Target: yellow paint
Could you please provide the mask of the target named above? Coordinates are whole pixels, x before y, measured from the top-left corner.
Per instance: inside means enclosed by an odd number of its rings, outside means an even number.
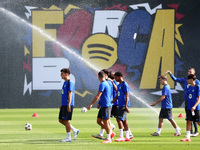
[[[26,56],[27,54],[31,54],[30,53],[27,48],[28,47],[24,46],[24,56]]]
[[[88,93],[89,95],[93,95],[93,94],[86,90],[86,92],[85,90],[83,94],[78,92],[79,91],[75,91],[75,94],[80,95],[78,96],[85,97]]]
[[[68,12],[72,9],[82,9],[79,7],[77,7],[73,5],[69,4],[64,11],[65,16],[67,13],[68,15]]]
[[[46,34],[47,34],[53,38],[56,39],[57,35],[57,29],[47,29],[46,30],[45,25],[50,24],[63,24],[63,11],[33,11],[32,14],[32,24],[36,26],[41,29],[44,33],[44,34],[41,33],[37,30],[33,28],[32,31],[32,53],[33,57],[45,57],[45,42],[51,40],[47,37],[43,35]]]
[[[159,70],[160,68],[161,74],[165,74],[166,70],[171,70],[172,73],[174,73],[174,50],[175,52],[174,45],[174,34],[175,28],[174,30],[175,22],[175,11],[172,9],[167,9],[163,10],[157,10],[157,11],[152,32],[150,41],[146,58],[142,76],[141,80],[140,89],[156,89],[157,81],[158,83]],[[174,88],[174,82],[168,75],[168,83],[170,84],[171,88]]]
[[[113,66],[117,60],[117,45],[114,39],[111,37],[105,34],[95,34],[90,37],[85,41],[83,46],[82,49],[82,55],[84,59],[85,59],[95,66],[99,70],[103,69],[107,69]],[[91,47],[91,48],[88,46],[92,44],[100,44],[108,46],[113,48],[113,50],[109,50],[109,49],[97,46],[98,47]],[[88,53],[93,51],[97,50],[103,52],[109,53],[112,56],[108,56],[102,53]],[[108,60],[106,60],[97,58],[93,59],[90,57],[96,57],[94,56],[102,57],[106,59]]]

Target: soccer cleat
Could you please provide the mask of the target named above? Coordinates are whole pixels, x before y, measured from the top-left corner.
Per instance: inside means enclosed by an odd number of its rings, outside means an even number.
[[[187,142],[192,141],[188,138],[184,138],[186,139],[182,139],[179,141]]]
[[[108,139],[107,139],[104,141],[100,143],[112,143],[112,141]]]
[[[131,140],[127,138],[123,141],[130,142]]]
[[[162,134],[155,132],[150,135],[154,136],[160,136]]]
[[[133,134],[129,135],[130,139],[133,139],[135,137],[132,135]]]
[[[200,133],[196,132],[195,133],[190,135],[192,137],[196,137],[200,135],[198,134]]]
[[[181,133],[175,133],[174,136],[181,136]]]
[[[66,138],[64,139],[59,141],[62,142],[71,142],[71,139]]]
[[[111,135],[111,141],[115,135],[115,133],[113,131]]]
[[[120,137],[114,141],[118,142],[123,142],[125,139],[123,137]]]
[[[75,140],[76,139],[78,134],[79,134],[79,130],[77,128],[76,132],[73,132],[73,137],[74,135],[73,140]]]
[[[92,135],[92,137],[100,139],[103,139],[103,136],[100,136],[99,134],[97,135]]]

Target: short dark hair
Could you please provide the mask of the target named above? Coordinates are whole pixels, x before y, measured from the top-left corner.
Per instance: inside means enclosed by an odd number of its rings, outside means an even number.
[[[102,69],[104,70],[100,70],[102,71],[106,74],[109,75],[110,71],[107,69]]]
[[[166,75],[162,75],[157,78],[162,79],[166,79],[167,81],[167,76]]]
[[[63,70],[62,68],[60,72],[68,73],[70,76],[70,69],[66,68],[63,68]]]
[[[112,71],[111,70],[108,76],[110,79],[114,79],[114,72]]]
[[[196,75],[190,74],[189,76],[188,74],[188,79],[191,79],[196,80]]]
[[[100,71],[98,74],[98,76],[99,78],[103,78],[105,74],[103,71]]]
[[[118,76],[124,77],[123,76],[123,74],[121,72],[117,72],[113,75]]]

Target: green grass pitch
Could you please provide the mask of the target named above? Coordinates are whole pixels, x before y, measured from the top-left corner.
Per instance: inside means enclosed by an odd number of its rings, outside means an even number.
[[[180,142],[180,139],[185,138],[186,132],[185,128],[186,124],[184,118],[178,118],[178,115],[181,113],[185,115],[184,109],[182,108],[173,109],[174,119],[181,128],[182,135],[179,137],[174,137],[175,130],[173,128],[167,120],[164,121],[164,126],[161,133],[161,137],[152,137],[150,134],[157,131],[158,118],[158,114],[148,108],[130,108],[130,112],[128,115],[128,122],[134,137],[130,142],[114,142],[114,141],[110,144],[101,144],[102,140],[95,139],[90,135],[95,134],[99,134],[100,128],[96,123],[96,118],[98,110],[94,108],[89,111],[82,113],[80,108],[75,108],[73,114],[73,118],[71,122],[72,125],[80,130],[80,132],[76,140],[66,143],[59,142],[59,140],[64,139],[66,136],[65,128],[58,121],[58,117],[59,109],[0,109],[0,149],[3,150],[38,150],[42,149],[47,150],[56,150],[54,149],[63,150],[77,150],[81,149],[90,150],[109,150],[113,149],[120,150],[134,150],[142,149],[151,150],[160,149],[164,150],[181,149],[181,150],[185,149],[189,150],[190,149],[194,150],[195,149],[200,148],[200,137],[192,137],[190,142]],[[110,120],[115,124],[116,128],[114,131],[116,134],[115,139],[119,137],[119,131],[117,127],[117,124],[114,118]],[[24,127],[26,123],[31,123],[34,128],[30,131],[26,131]],[[32,117],[33,113],[37,113],[40,117]],[[160,109],[155,109],[158,111]],[[106,136],[106,133],[103,134]]]

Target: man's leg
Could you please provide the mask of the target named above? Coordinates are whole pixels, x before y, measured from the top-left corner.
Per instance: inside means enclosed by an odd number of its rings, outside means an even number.
[[[176,123],[173,119],[167,119],[170,121],[176,132],[174,135],[175,136],[180,136],[181,134],[178,127]]]
[[[181,141],[187,142],[185,141],[191,141],[190,138],[191,124],[192,121],[187,120],[186,131],[186,138],[185,139],[181,139]]]
[[[71,142],[71,126],[69,120],[63,120],[59,119],[59,122],[63,124],[64,125],[66,129],[67,137],[59,142]]]
[[[107,135],[107,137],[106,141],[101,142],[104,143],[112,143],[111,138],[111,128],[109,127],[111,127],[109,123],[110,123],[110,119],[103,119],[104,127],[106,131]]]

